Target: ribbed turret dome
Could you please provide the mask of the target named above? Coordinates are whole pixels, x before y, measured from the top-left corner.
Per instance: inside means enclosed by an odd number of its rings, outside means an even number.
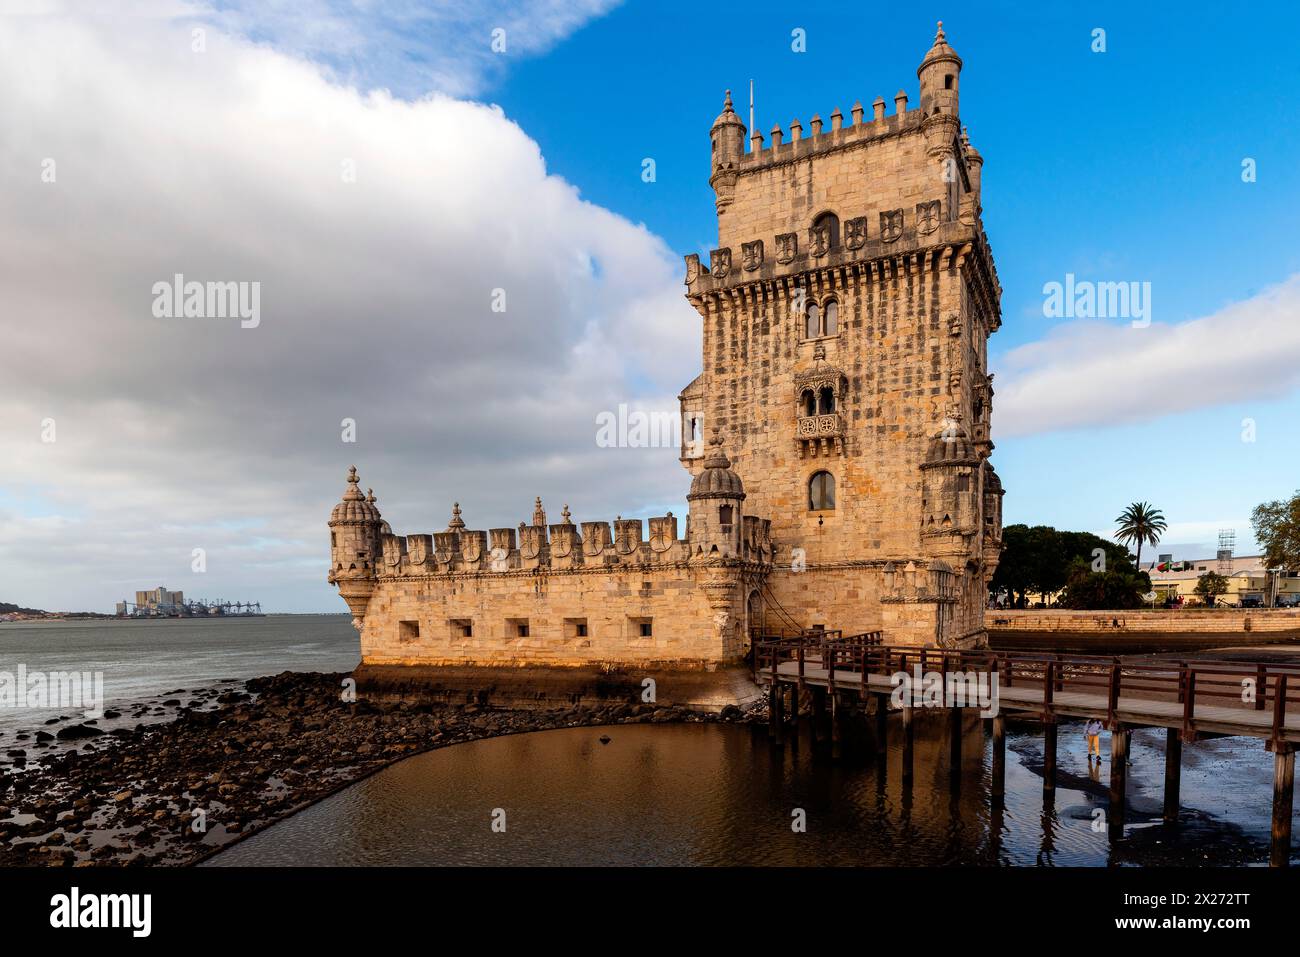
[[[961,59],[953,48],[947,43],[942,25],[942,21],[938,21],[938,28],[934,42],[918,69],[918,74],[934,62],[945,61],[955,62],[959,71],[962,65]]]
[[[946,428],[931,439],[923,467],[932,467],[945,465],[970,464],[978,462],[979,458],[965,431],[959,428]]]
[[[730,467],[730,461],[721,448],[721,438],[716,428],[709,441],[710,451],[704,462],[703,471],[694,478],[687,499],[691,500],[707,498],[728,498],[743,499],[745,495],[741,479]]]
[[[373,492],[369,500],[360,492],[356,466],[351,466],[347,480],[348,484],[340,502],[332,510],[329,524],[366,522],[378,524],[383,520],[374,502]]]

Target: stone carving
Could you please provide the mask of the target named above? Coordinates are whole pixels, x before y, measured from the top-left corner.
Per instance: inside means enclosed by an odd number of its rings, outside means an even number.
[[[430,535],[415,534],[407,536],[409,562],[413,565],[419,566],[424,565],[432,553],[432,539]]]
[[[742,263],[745,270],[751,272],[757,270],[762,266],[764,258],[764,245],[762,239],[742,244]]]
[[[794,232],[776,235],[777,255],[777,262],[783,265],[791,263],[797,255],[797,236]]]
[[[880,212],[881,230],[881,237],[884,242],[893,242],[901,237],[903,230],[903,209]]]
[[[568,558],[574,553],[575,545],[580,549],[581,539],[577,532],[577,527],[570,522],[551,526],[551,556],[558,558]]]
[[[531,560],[538,558],[541,554],[546,541],[546,526],[523,526],[521,530],[520,553],[524,559]]]
[[[844,224],[845,241],[848,248],[854,251],[861,248],[866,244],[868,223],[866,216],[847,220]]]
[[[450,563],[458,553],[459,537],[456,532],[440,532],[433,535],[435,546],[435,557],[438,562],[444,564]]]
[[[652,550],[656,552],[665,552],[675,544],[677,540],[676,520],[670,511],[666,516],[649,518],[650,537],[649,539]]]
[[[685,255],[686,269],[686,284],[692,284],[699,278],[701,266],[698,254]]]
[[[583,554],[594,557],[599,556],[611,545],[611,536],[609,524],[605,522],[583,522],[581,526],[583,533]]]
[[[829,226],[815,226],[809,228],[809,245],[811,254],[815,257],[823,257],[829,253],[831,240]]]
[[[933,233],[938,227],[940,219],[941,204],[939,200],[916,204],[917,228],[918,232],[925,234]]]
[[[730,274],[732,263],[732,254],[730,248],[722,248],[711,251],[711,275],[717,279],[724,279]]]
[[[479,561],[487,550],[487,536],[485,531],[477,530],[475,531],[466,531],[461,533],[461,544],[462,554],[465,560],[472,563]]]
[[[637,550],[642,540],[642,524],[639,519],[627,520],[620,519],[615,522],[616,530],[616,551],[621,555],[627,555]]]

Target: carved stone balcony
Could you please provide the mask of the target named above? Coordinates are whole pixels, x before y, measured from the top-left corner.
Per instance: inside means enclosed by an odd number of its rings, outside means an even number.
[[[817,415],[798,417],[796,431],[796,440],[800,458],[843,453],[844,430],[842,421],[837,412]]]

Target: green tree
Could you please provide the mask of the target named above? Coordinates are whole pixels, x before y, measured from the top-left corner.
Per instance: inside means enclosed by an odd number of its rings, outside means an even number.
[[[990,592],[995,595],[1003,590],[1007,591],[1014,606],[1022,604],[1033,583],[1030,574],[1029,526],[1022,524],[1016,524],[1003,527],[1002,552],[998,566],[989,584]]]
[[[1128,561],[1106,565],[1103,570],[1095,570],[1095,562],[1081,557],[1074,557],[1067,571],[1067,581],[1058,603],[1063,607],[1082,610],[1126,610],[1143,607],[1142,595],[1150,590],[1150,577],[1145,573],[1136,572]]]
[[[1059,531],[1051,526],[1007,525],[1003,531],[1003,552],[998,566],[990,582],[990,592],[995,595],[1005,589],[1016,605],[1026,604],[1028,594],[1037,593],[1046,601],[1047,596],[1068,586],[1074,560],[1080,561],[1088,573],[1116,572],[1120,575],[1106,586],[1112,592],[1123,590],[1124,575],[1135,576],[1137,572],[1127,548],[1088,532]],[[1117,604],[1096,606],[1122,608],[1132,607],[1126,600],[1117,600]],[[1149,578],[1144,577],[1147,586],[1142,590],[1149,590]],[[1079,594],[1079,583],[1075,582],[1075,594]]]
[[[1253,510],[1251,520],[1257,541],[1264,547],[1266,567],[1288,571],[1300,571],[1300,491],[1293,496],[1290,500],[1268,502],[1258,506]]]
[[[1035,526],[1029,529],[1029,545],[1030,553],[1029,570],[1032,589],[1039,594],[1043,604],[1047,604],[1049,596],[1064,587],[1069,557],[1065,552],[1060,532],[1049,526]]]
[[[1196,594],[1202,597],[1207,607],[1213,607],[1217,596],[1223,594],[1228,591],[1229,585],[1227,578],[1213,571],[1207,571],[1199,576],[1194,590]]]
[[[1115,538],[1120,542],[1136,547],[1136,566],[1140,571],[1141,563],[1140,558],[1143,545],[1149,543],[1154,547],[1167,528],[1167,523],[1161,512],[1144,501],[1130,504],[1116,520],[1118,526]]]

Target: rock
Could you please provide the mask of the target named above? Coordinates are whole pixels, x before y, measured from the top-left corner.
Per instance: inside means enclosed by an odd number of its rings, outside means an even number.
[[[79,725],[71,725],[61,728],[57,733],[57,737],[61,740],[72,740],[96,737],[105,734],[103,730],[88,724],[81,724]]]
[[[36,740],[39,742],[45,742],[54,740],[55,736],[48,732],[42,731],[38,731],[36,735]]]
[[[598,739],[602,745],[606,745],[610,743],[612,739],[611,737],[603,733]]]
[[[128,800],[132,797],[132,792],[129,790],[124,790],[114,794],[112,796],[113,801],[120,804]]]

